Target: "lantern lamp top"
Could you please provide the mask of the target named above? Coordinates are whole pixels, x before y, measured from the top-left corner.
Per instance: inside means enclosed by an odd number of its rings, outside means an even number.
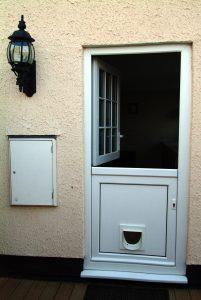
[[[30,43],[35,41],[27,31],[25,31],[26,27],[26,24],[24,20],[24,16],[22,15],[18,25],[19,30],[12,32],[14,33],[7,38],[11,40],[12,41],[25,41],[30,42]]]

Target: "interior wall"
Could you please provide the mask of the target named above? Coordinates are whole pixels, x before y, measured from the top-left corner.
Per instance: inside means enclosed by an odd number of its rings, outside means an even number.
[[[173,93],[166,91],[162,91],[158,93],[153,91],[147,92],[142,91],[137,93],[133,93],[122,98],[123,106],[125,102],[126,111],[125,115],[121,118],[125,118],[125,123],[122,127],[121,133],[125,136],[121,140],[121,150],[127,152],[132,152],[135,159],[135,166],[138,168],[168,168],[178,168],[173,162],[168,166],[163,163],[163,145],[168,145],[166,146],[175,148],[175,157],[177,156],[178,136],[178,119],[171,116],[171,112],[178,109],[178,97]],[[130,112],[131,96],[136,106],[136,113]]]
[[[201,79],[201,17],[201,0],[183,1],[127,0],[123,1],[115,0],[110,1],[68,0],[0,0],[0,146],[0,254],[66,257],[84,257],[84,181],[83,118],[83,46],[102,45],[128,45],[149,43],[192,42],[193,89],[191,155],[191,171],[189,213],[188,221],[189,225],[187,263],[201,264],[201,162],[201,145],[200,141],[201,113],[200,85]],[[9,206],[8,134],[40,134],[57,135],[57,186],[59,207],[54,208],[14,207]],[[7,62],[6,57],[7,38],[16,28],[21,14],[24,14],[27,25],[27,29],[36,40],[35,45],[37,65],[37,92],[32,98],[28,98],[23,94],[19,92],[15,84],[16,79]]]
[[[179,116],[180,78],[180,54],[176,53],[156,54],[116,55],[100,56],[101,60],[114,67],[119,71],[120,75],[120,132],[121,136],[120,155],[120,160],[109,163],[111,165],[124,167],[163,168],[177,168],[178,146]]]

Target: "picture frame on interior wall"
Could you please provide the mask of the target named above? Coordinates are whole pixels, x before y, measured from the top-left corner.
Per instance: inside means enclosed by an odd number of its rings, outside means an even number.
[[[174,44],[161,44],[108,47],[92,47],[84,49],[84,134],[85,144],[84,148],[85,152],[85,234],[86,245],[85,252],[84,270],[81,275],[83,277],[108,278],[164,282],[187,283],[186,272],[186,253],[187,231],[187,216],[189,180],[189,152],[190,130],[191,100],[191,44],[176,43]],[[92,206],[92,196],[91,192],[92,188],[92,173],[97,172],[105,173],[107,175],[114,172],[113,168],[92,168],[92,130],[91,126],[92,122],[92,74],[91,72],[93,56],[116,55],[155,53],[166,53],[179,52],[181,56],[180,91],[179,140],[178,171],[178,202],[176,236],[177,234],[176,249],[176,257],[174,266],[156,265],[147,265],[145,261],[138,264],[133,263],[132,265],[128,263],[124,259],[124,264],[108,260],[103,261],[99,260],[93,260],[92,255],[92,238],[91,234],[92,226],[91,220]],[[139,174],[142,176],[150,176],[147,169],[124,169],[124,175],[128,173],[128,176]],[[156,170],[154,173],[161,172]],[[118,169],[115,173],[117,176]]]

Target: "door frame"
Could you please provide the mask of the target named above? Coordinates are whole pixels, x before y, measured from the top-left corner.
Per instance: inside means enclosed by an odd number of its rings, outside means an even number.
[[[136,275],[126,274],[122,275],[113,273],[112,278],[131,279],[144,278],[140,280],[179,282],[187,282],[185,275],[186,271],[186,254],[187,232],[187,221],[189,186],[189,169],[190,147],[190,133],[191,111],[191,46],[187,44],[178,44],[161,44],[147,45],[94,47],[84,48],[84,153],[85,173],[84,177],[85,185],[85,251],[84,270],[81,275],[84,277],[106,277],[111,278],[111,275],[104,270],[101,276],[101,268],[95,266],[93,271],[93,265],[91,262],[91,202],[92,180],[92,92],[92,56],[97,55],[122,55],[131,54],[154,53],[181,52],[180,94],[179,132],[178,170],[177,226],[176,231],[177,238],[176,243],[176,267],[172,273],[168,268],[162,269],[158,269],[153,265],[152,277],[147,276],[147,274]],[[134,169],[137,172],[143,172],[143,169]],[[158,278],[159,274],[165,274],[163,278]],[[184,278],[176,278],[175,274],[177,275]],[[143,267],[141,272],[145,271]],[[145,173],[149,170],[146,168]],[[170,278],[172,274],[174,277]]]

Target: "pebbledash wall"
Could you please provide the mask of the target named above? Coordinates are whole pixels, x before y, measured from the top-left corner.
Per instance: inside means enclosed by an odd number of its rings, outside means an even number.
[[[192,100],[190,195],[189,204],[187,259],[187,264],[201,264],[201,0],[109,0],[0,0],[0,229],[0,254],[66,257],[84,257],[84,186],[83,111],[83,60],[84,46],[102,45],[128,45],[150,43],[188,42],[192,44]],[[47,208],[39,207],[10,207],[9,201],[8,141],[7,134],[32,135],[57,135],[57,181],[58,207]],[[37,92],[32,98],[28,98],[23,94],[19,92],[15,84],[16,79],[6,59],[7,38],[16,28],[21,14],[24,14],[27,25],[27,29],[36,40],[34,44],[36,52],[37,68]]]

